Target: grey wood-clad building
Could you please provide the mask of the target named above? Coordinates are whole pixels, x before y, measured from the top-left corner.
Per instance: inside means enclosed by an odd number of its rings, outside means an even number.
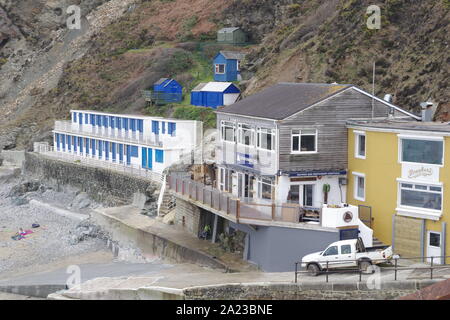
[[[247,41],[247,36],[245,32],[241,29],[237,27],[226,27],[228,28],[223,28],[218,31],[217,34],[217,42],[219,43],[226,44],[241,45],[246,43]]]
[[[340,204],[345,202],[347,167],[347,140],[346,120],[377,117],[402,116],[420,118],[388,102],[375,97],[353,85],[343,84],[280,83],[231,105],[217,110],[217,127],[220,133],[217,143],[216,161],[218,168],[218,186],[221,190],[230,192],[244,200],[282,204],[287,203],[297,203],[303,206],[320,208],[324,202],[323,186],[327,184],[330,188],[328,195],[328,204]]]

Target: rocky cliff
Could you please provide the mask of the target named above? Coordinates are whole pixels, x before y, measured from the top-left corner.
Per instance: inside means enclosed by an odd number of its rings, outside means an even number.
[[[403,107],[416,111],[420,101],[433,100],[441,104],[440,114],[448,116],[449,40],[449,0],[378,0],[382,11],[381,30],[368,30],[366,8],[373,3],[368,0],[209,0],[93,0],[79,1],[57,0],[0,0],[0,127],[0,149],[29,147],[33,141],[48,139],[54,118],[66,118],[70,108],[93,109],[121,112],[136,112],[197,118],[214,123],[212,113],[190,109],[185,105],[148,109],[140,91],[147,88],[161,76],[175,77],[189,89],[198,82],[211,80],[210,58],[220,49],[225,48],[214,43],[215,31],[224,26],[239,26],[247,32],[251,43],[247,47],[229,49],[241,50],[248,53],[244,66],[246,79],[241,85],[245,90],[244,95],[251,94],[280,81],[352,83],[371,91],[373,61],[376,63],[376,93],[380,96],[389,93],[394,95],[394,102]],[[66,9],[69,4],[79,4],[82,11],[82,30],[69,30],[66,26]]]

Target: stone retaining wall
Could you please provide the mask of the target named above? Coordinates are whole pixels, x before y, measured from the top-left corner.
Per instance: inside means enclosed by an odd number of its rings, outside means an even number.
[[[359,300],[392,300],[410,294],[427,286],[434,284],[438,280],[426,280],[424,281],[393,281],[381,283],[381,289],[370,289],[365,282],[359,283],[310,283],[296,284],[292,283],[288,284],[266,283],[238,284],[227,284],[215,286],[207,286],[187,288],[183,290],[184,296],[186,300],[216,300],[214,299],[227,300],[245,299],[252,300]]]
[[[108,206],[117,206],[131,203],[134,194],[137,193],[145,194],[151,185],[155,190],[155,187],[160,188],[156,184],[140,177],[128,174],[101,168],[87,166],[76,163],[71,163],[54,159],[35,153],[25,153],[24,174],[40,180],[46,184],[58,188],[65,186],[71,186],[87,193],[93,199]]]

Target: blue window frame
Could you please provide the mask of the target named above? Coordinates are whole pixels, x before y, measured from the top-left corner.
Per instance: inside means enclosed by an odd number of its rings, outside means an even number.
[[[116,117],[116,124],[118,129],[122,129],[122,118],[118,117]]]
[[[77,114],[78,113],[74,112],[72,114],[72,120],[75,124],[77,121]]]
[[[169,122],[168,125],[168,134],[172,136],[175,136],[176,134],[176,123]]]
[[[84,138],[86,139],[85,142],[85,149],[86,155],[89,155],[90,151],[89,153],[90,139],[88,138]]]
[[[62,146],[62,150],[65,151],[66,147],[66,139],[64,134],[61,134],[61,140]]]
[[[96,146],[97,140],[93,139],[91,139],[92,152],[92,156],[93,154],[95,157],[96,153]]]
[[[103,146],[103,142],[100,140],[97,142],[99,143],[98,146],[98,151],[99,157],[101,160],[102,156]]]
[[[124,151],[124,147],[123,144],[119,144],[119,161],[122,162],[123,162]]]
[[[165,122],[161,122],[162,132],[162,134],[166,134],[165,133],[166,129],[165,131],[166,123]]]
[[[143,132],[144,121],[142,120],[137,120],[138,122],[138,130],[140,133],[144,133]]]
[[[59,152],[60,148],[60,138],[58,133],[55,133],[55,138],[57,146],[57,149]]]
[[[131,129],[133,132],[136,131],[136,119],[130,119],[130,125]]]
[[[137,158],[139,157],[138,152],[138,147],[136,146],[131,146],[131,157]]]
[[[67,138],[68,150],[71,151],[72,145],[72,139],[70,135],[67,135]]]
[[[130,145],[126,145],[126,161],[127,165],[130,165],[131,163],[131,147]]]
[[[116,162],[117,154],[116,147],[116,143],[112,143],[112,158],[113,162]]]
[[[100,127],[101,125],[101,119],[102,119],[101,115],[96,115],[96,125]]]
[[[79,137],[78,138],[78,144],[80,152],[81,153],[83,153],[83,138]]]
[[[88,114],[84,114],[84,118],[85,124],[88,124],[89,122],[89,115]]]
[[[81,126],[83,123],[83,115],[84,114],[80,113],[78,115],[78,121]]]
[[[162,150],[155,150],[155,162],[162,163],[164,163],[164,151]]]
[[[109,142],[105,141],[104,143],[105,159],[108,160],[109,160]]]
[[[159,132],[159,122],[157,121],[152,121],[152,133],[157,134],[158,136]]]
[[[91,125],[95,125],[95,115],[91,114],[90,117],[90,123]]]
[[[126,118],[121,119],[123,120],[123,129],[128,130],[129,130],[129,122],[128,120],[130,119]]]
[[[107,116],[103,116],[103,125],[104,127],[108,127],[108,117]]]

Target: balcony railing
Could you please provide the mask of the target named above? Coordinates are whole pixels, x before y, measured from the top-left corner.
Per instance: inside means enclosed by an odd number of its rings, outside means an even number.
[[[142,94],[146,101],[154,103],[163,105],[164,104],[180,102],[184,99],[182,93],[173,93],[159,92],[147,90],[143,90]]]
[[[225,217],[229,217],[236,222],[251,221],[261,224],[265,224],[269,222],[275,222],[283,224],[304,224],[321,226],[321,213],[320,209],[310,208],[306,208],[299,205],[286,203],[280,204],[264,202],[256,202],[256,200],[244,199],[238,199],[231,194],[181,176],[171,175],[168,180],[170,190],[183,197],[219,212]]]
[[[142,133],[136,132],[131,132],[127,130],[107,128],[99,126],[77,124],[70,121],[55,121],[55,130],[60,131],[75,135],[79,134],[86,135],[97,138],[102,139],[110,139],[117,140],[124,143],[130,143],[141,144],[156,147],[163,147],[162,141],[157,138],[156,139],[152,139],[148,137],[144,137]]]
[[[48,150],[35,150],[39,153],[45,156],[74,164],[78,164],[87,166],[92,167],[96,167],[125,173],[141,177],[154,182],[160,183],[164,183],[166,179],[164,175],[150,170],[134,164],[129,164],[123,161],[111,162],[104,160],[94,158],[92,155],[80,154],[61,152],[55,151],[53,147],[48,147]]]

